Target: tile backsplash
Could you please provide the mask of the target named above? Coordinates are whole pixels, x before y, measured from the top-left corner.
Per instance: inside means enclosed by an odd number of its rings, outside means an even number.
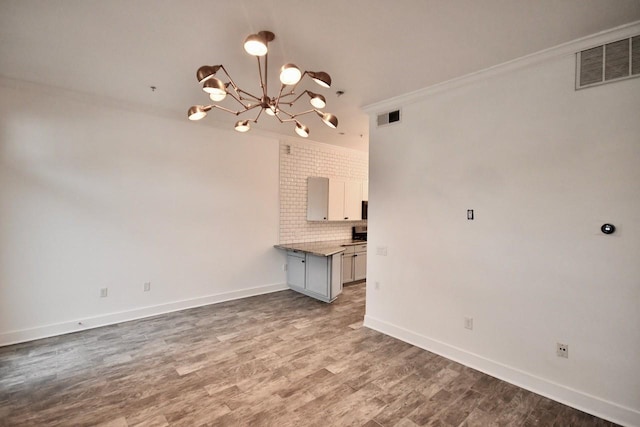
[[[366,223],[366,221],[326,222],[308,222],[306,218],[307,198],[307,177],[312,176],[335,178],[342,178],[360,181],[368,181],[368,153],[317,143],[282,141],[280,145],[280,218],[279,243],[308,242],[315,241],[345,239],[351,238],[351,226]]]

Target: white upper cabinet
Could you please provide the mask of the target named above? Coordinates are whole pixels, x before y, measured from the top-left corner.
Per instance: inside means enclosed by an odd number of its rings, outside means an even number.
[[[337,221],[346,220],[344,209],[345,191],[345,182],[333,179],[329,179],[328,218],[331,221]]]
[[[329,179],[321,177],[309,177],[307,181],[308,182],[307,203],[307,221],[324,221],[328,220],[328,208],[329,186]]]
[[[320,177],[308,177],[308,183],[307,206],[307,220],[312,221],[352,221],[361,220],[362,216],[362,202],[363,198],[362,182]]]
[[[362,220],[362,182],[354,181],[344,181],[344,220]]]

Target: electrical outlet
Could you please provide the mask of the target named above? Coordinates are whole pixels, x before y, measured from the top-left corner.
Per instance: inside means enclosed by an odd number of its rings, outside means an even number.
[[[379,290],[380,288],[380,283],[379,281],[375,281],[374,286],[376,290]]]
[[[566,344],[557,343],[557,356],[560,357],[564,358],[568,358],[568,345]]]
[[[382,256],[387,256],[387,248],[386,246],[384,247],[377,247],[376,250],[376,254]]]
[[[145,282],[144,285],[144,292],[149,292],[151,289],[151,282]]]
[[[282,265],[282,269],[283,271],[287,271],[287,264],[285,263],[283,264]]]
[[[473,318],[469,317],[465,317],[464,320],[464,326],[466,329],[473,330]]]
[[[108,288],[101,288],[100,291],[100,297],[103,298],[108,296]]]

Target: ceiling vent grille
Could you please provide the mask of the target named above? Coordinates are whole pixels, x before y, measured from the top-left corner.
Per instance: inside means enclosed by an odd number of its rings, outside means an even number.
[[[640,76],[640,35],[620,40],[603,45],[591,48],[577,53],[576,70],[576,89],[594,86],[602,84]]]
[[[401,117],[400,110],[389,111],[391,112],[382,113],[377,116],[377,125],[378,127],[392,124],[399,123]]]

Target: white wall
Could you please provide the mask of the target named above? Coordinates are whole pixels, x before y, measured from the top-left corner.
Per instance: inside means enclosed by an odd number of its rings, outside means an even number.
[[[640,78],[574,91],[575,51],[595,45],[602,37],[562,48],[459,81],[371,107],[369,242],[370,250],[367,290],[367,325],[584,410],[629,425],[640,425],[640,101]],[[376,129],[375,113],[402,107],[402,123]],[[569,359],[556,357],[556,342],[569,344]],[[600,226],[607,221],[618,227],[611,237],[600,233]],[[465,315],[474,319],[474,331],[463,328]],[[467,222],[466,209],[475,209],[476,220]],[[388,247],[388,256],[375,256],[378,247]]]
[[[366,224],[366,221],[331,222],[313,221],[307,221],[307,177],[316,176],[334,178],[343,178],[355,181],[366,181],[368,177],[368,153],[364,152],[316,142],[286,140],[280,142],[280,243],[306,242],[351,239],[353,225]]]
[[[154,116],[103,100],[8,80],[0,80],[0,344],[75,330],[81,320],[85,327],[284,288],[283,255],[271,246],[278,240],[278,140],[220,130],[179,117]],[[99,298],[99,288],[109,287],[108,298]],[[143,292],[143,282],[151,282],[152,292]]]

